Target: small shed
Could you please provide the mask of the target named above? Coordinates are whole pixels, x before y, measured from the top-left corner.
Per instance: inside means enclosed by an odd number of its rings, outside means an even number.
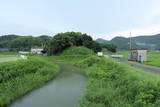
[[[97,55],[100,56],[104,56],[103,53],[104,52],[98,52]]]
[[[131,50],[129,56],[129,60],[134,61],[140,62],[144,62],[147,61],[147,50]]]

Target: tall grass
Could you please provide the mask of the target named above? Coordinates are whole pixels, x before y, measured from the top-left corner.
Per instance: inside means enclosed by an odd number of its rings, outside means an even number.
[[[33,89],[41,86],[46,82],[54,77],[59,71],[59,67],[51,62],[50,63],[49,59],[43,57],[39,57],[33,56],[35,57],[29,57],[29,59],[27,60],[19,60],[15,62],[10,62],[0,63],[0,107],[1,107],[5,106],[9,104],[17,98],[32,90]]]
[[[76,61],[74,61],[76,66],[86,69],[88,77],[89,78],[87,90],[85,96],[82,100],[81,103],[81,107],[156,107],[160,106],[160,76],[158,76],[154,74],[142,71],[138,69],[130,67],[130,66],[118,63],[113,61],[109,59],[106,59],[95,56],[90,56],[92,57],[84,58],[80,59]],[[69,58],[72,59],[72,57]],[[68,57],[67,60],[69,59]]]

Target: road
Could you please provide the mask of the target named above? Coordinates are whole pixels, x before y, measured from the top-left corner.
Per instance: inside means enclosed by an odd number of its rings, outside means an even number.
[[[151,72],[156,74],[160,74],[160,68],[150,66],[138,64],[134,63],[136,62],[131,62],[121,58],[114,58],[114,60],[128,65],[132,66],[136,68],[142,69],[146,71]]]

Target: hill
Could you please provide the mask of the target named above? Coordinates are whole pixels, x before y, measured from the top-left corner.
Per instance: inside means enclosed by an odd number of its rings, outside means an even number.
[[[3,48],[8,49],[13,51],[17,51],[22,50],[26,51],[30,50],[31,47],[40,47],[45,46],[52,37],[46,35],[38,36],[40,37],[27,36],[11,35],[2,35],[4,36],[0,36],[0,48],[5,49]]]
[[[96,39],[97,42],[104,44],[108,43],[110,41],[100,38]]]
[[[132,49],[143,49],[156,50],[158,49],[159,51],[160,47],[160,34],[155,34],[157,35],[143,36],[132,37],[131,41],[132,39]],[[130,42],[130,38],[126,38],[121,36],[119,36],[114,38],[110,41],[109,42],[112,43],[116,45],[117,45],[119,51],[120,50],[128,50],[130,45],[129,46]],[[108,42],[104,42],[104,43],[108,43]],[[102,42],[97,41],[100,43]]]

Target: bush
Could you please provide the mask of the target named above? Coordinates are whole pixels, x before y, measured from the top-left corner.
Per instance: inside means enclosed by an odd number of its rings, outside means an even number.
[[[91,55],[95,53],[92,51],[92,50],[85,47],[80,46],[78,47],[74,46],[72,47],[71,47],[65,50],[64,51],[62,54],[63,55]]]

